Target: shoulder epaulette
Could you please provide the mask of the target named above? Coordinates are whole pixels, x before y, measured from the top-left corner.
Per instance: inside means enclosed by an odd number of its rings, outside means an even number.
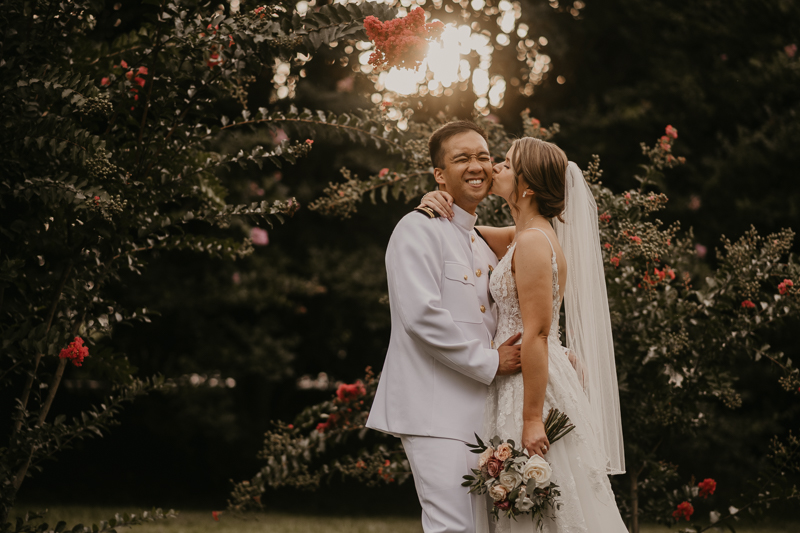
[[[424,214],[426,216],[431,219],[439,217],[440,215],[430,208],[425,206],[418,206],[414,208],[414,211]]]

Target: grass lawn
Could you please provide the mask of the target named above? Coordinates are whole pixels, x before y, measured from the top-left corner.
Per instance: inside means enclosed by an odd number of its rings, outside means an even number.
[[[218,522],[214,520],[210,511],[183,511],[176,518],[136,527],[142,533],[384,533],[423,533],[418,517],[349,517],[327,516],[301,516],[277,513],[254,513],[243,519],[222,513]],[[70,528],[79,523],[87,525],[111,518],[117,511],[139,514],[144,510],[128,507],[119,508],[78,506],[48,506],[48,523],[53,528],[57,520],[64,520]],[[737,533],[800,533],[800,523],[783,523],[774,525],[746,526],[736,527]],[[641,533],[663,533],[677,530],[659,526],[644,526]],[[18,511],[29,510],[40,510],[47,506],[37,505],[17,506]]]

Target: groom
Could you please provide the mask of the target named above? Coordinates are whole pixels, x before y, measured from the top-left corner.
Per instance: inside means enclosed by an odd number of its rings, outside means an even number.
[[[454,197],[453,219],[432,218],[421,212],[411,212],[398,223],[388,244],[386,262],[392,325],[389,347],[367,426],[400,437],[411,467],[422,511],[424,533],[473,533],[475,529],[474,511],[483,503],[461,486],[462,476],[477,466],[477,457],[465,445],[482,432],[484,408],[488,386],[496,376],[517,373],[520,368],[520,346],[514,346],[519,334],[494,347],[496,318],[488,290],[489,275],[498,262],[495,255],[473,227],[476,219],[475,209],[491,188],[492,164],[484,131],[472,122],[456,121],[442,126],[430,136],[429,147],[436,183]]]

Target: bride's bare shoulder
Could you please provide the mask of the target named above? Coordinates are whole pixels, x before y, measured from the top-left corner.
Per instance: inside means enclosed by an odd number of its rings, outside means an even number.
[[[545,266],[549,266],[552,254],[550,244],[546,235],[542,231],[526,230],[519,233],[516,238],[516,244],[512,261],[515,271],[521,270],[527,273],[539,272]]]

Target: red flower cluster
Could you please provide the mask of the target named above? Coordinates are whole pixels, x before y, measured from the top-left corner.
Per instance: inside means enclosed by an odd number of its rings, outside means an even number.
[[[693,506],[688,501],[684,501],[678,505],[676,510],[672,514],[673,518],[680,521],[680,518],[685,518],[688,522],[692,514],[693,514],[694,510]]]
[[[212,511],[212,516],[215,521],[219,521],[219,517],[220,513],[219,511]]]
[[[741,303],[741,307],[747,309],[752,309],[756,308],[756,306],[750,299],[746,300]]]
[[[677,129],[668,124],[665,129],[665,134],[659,140],[659,146],[663,152],[671,152],[673,141],[678,138]],[[667,153],[666,158],[667,163],[674,163],[675,157]],[[678,158],[681,163],[685,162],[684,158]]]
[[[622,256],[619,255],[615,256],[610,259],[610,263],[614,265],[616,267],[618,267],[620,262],[621,257]]]
[[[85,348],[83,339],[79,337],[75,337],[73,342],[70,343],[67,348],[61,350],[59,357],[63,359],[69,359],[75,366],[80,367],[84,359],[89,356],[89,351],[87,346]]]
[[[636,244],[642,244],[642,240],[640,237],[636,236],[631,236],[629,237],[632,242]]]
[[[674,280],[676,276],[673,270],[669,267],[665,267],[662,271],[656,268],[654,270],[654,274],[658,277],[658,281],[662,281],[669,276],[670,280]]]
[[[599,220],[602,222],[606,223],[610,222],[611,218],[611,217],[608,213],[604,213],[599,216]]]
[[[699,496],[705,499],[709,496],[714,494],[717,484],[715,480],[710,478],[708,478],[698,484],[699,490]]]
[[[366,394],[366,389],[361,381],[357,381],[355,384],[340,384],[336,392],[336,396],[339,401],[344,402],[358,398]]]
[[[425,24],[425,12],[421,7],[417,7],[405,17],[383,22],[373,16],[367,17],[364,22],[364,26],[369,39],[375,43],[375,51],[370,55],[369,63],[377,68],[387,67],[418,68],[425,56],[429,39],[437,39],[445,27],[440,21]]]
[[[134,93],[134,99],[138,101],[138,95],[139,89],[144,87],[146,83],[145,79],[141,76],[148,76],[148,68],[143,66],[137,69],[129,68],[129,67],[126,61],[122,60],[119,65],[115,65],[111,68],[116,68],[129,69],[125,73],[125,78],[130,81],[132,84],[130,91]],[[110,86],[110,77],[103,77],[101,80],[101,86]]]
[[[317,425],[316,429],[319,433],[323,433],[330,428],[334,426],[338,418],[338,416],[334,413],[329,415],[326,422],[321,422]]]
[[[666,136],[671,138],[673,139],[677,139],[678,137],[677,129],[676,129],[670,125],[669,124],[666,128],[665,133],[666,131]]]
[[[789,279],[784,279],[778,286],[779,294],[783,295],[787,293],[789,289],[793,287],[793,281]]]

